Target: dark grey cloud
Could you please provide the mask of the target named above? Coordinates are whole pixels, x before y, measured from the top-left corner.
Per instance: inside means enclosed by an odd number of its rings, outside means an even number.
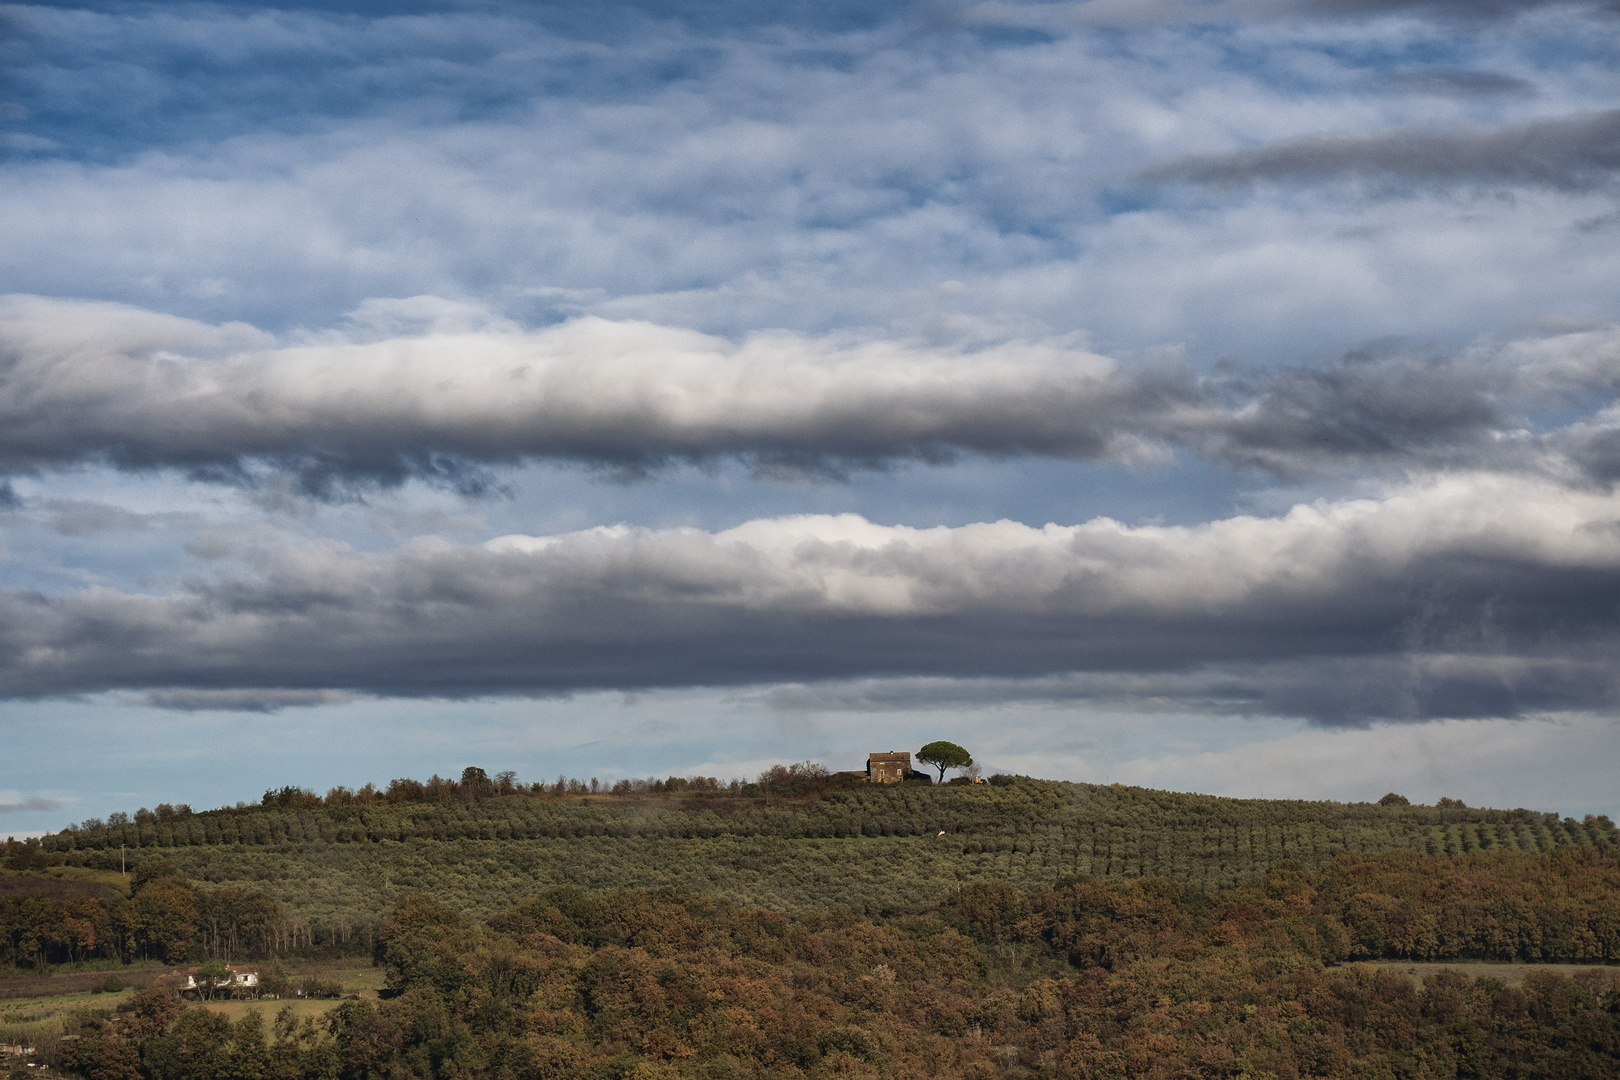
[[[1556,443],[1565,456],[1583,474],[1604,483],[1620,482],[1620,416],[1609,415],[1606,423],[1580,424],[1561,434]]]
[[[1609,184],[1620,169],[1620,109],[1472,130],[1407,129],[1295,139],[1266,146],[1184,157],[1145,170],[1139,177],[1150,184],[1179,182],[1215,186],[1236,186],[1265,181],[1302,182],[1360,180],[1422,185],[1468,185],[1545,187],[1568,191],[1586,190]]]
[[[1385,463],[1401,467],[1496,466],[1510,468],[1521,465],[1541,446],[1537,441],[1502,437],[1517,426],[1508,413],[1527,390],[1518,372],[1453,357],[1432,357],[1399,352],[1386,356],[1350,354],[1313,367],[1287,367],[1237,381],[1226,393],[1230,408],[1188,435],[1208,457],[1285,476],[1313,475],[1351,463]]]
[[[1411,652],[1403,654],[1218,663],[1181,671],[1106,672],[1018,678],[913,677],[789,685],[770,688],[761,698],[777,709],[800,712],[901,711],[1039,703],[1141,713],[1189,713],[1210,716],[1299,716],[1330,726],[1355,726],[1385,720],[1520,718],[1531,714],[1603,707],[1620,698],[1620,675],[1615,674],[1606,650],[1570,647],[1568,654],[1548,657]]]
[[[129,470],[175,470],[199,480],[243,484],[289,479],[306,494],[327,497],[415,478],[476,494],[499,486],[494,469],[540,459],[566,460],[633,475],[676,463],[746,462],[763,473],[827,474],[976,455],[1134,463],[1162,460],[1179,447],[1220,463],[1291,478],[1348,469],[1485,467],[1560,471],[1610,483],[1609,421],[1590,414],[1571,429],[1539,431],[1525,417],[1553,403],[1590,412],[1617,391],[1617,334],[1607,327],[1438,356],[1402,349],[1364,350],[1315,365],[1197,374],[1186,366],[1121,363],[1065,341],[1018,341],[964,348],[859,337],[761,334],[737,342],[661,325],[585,317],[532,332],[429,297],[396,304],[442,316],[413,330],[279,342],[242,325],[213,327],[126,308],[15,297],[0,303],[0,472],[26,473],[98,463]],[[143,527],[144,518],[81,504],[58,503],[53,527],[71,532]]]
[[[322,693],[454,698],[589,690],[817,682],[870,678],[1099,679],[1085,693],[1343,723],[1605,707],[1615,700],[1612,651],[1620,642],[1620,498],[1539,481],[1454,476],[1373,499],[1300,506],[1280,518],[1234,518],[1194,528],[1129,528],[1109,520],[1036,529],[1010,522],[925,530],[875,525],[853,516],[764,519],[724,532],[606,528],[548,538],[512,537],[475,547],[425,540],[376,556],[332,544],[281,551],[254,573],[225,574],[158,597],[95,588],[61,596],[0,593],[0,693],[22,697],[151,690],[151,704],[262,709],[309,702]]]
[[[288,708],[303,708],[344,703],[354,700],[356,695],[334,690],[235,688],[227,689],[204,688],[170,688],[148,691],[139,696],[140,703],[153,708],[182,712],[223,711],[269,714]]]

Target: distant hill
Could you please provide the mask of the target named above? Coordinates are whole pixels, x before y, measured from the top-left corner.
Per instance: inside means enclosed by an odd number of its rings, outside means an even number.
[[[838,777],[765,791],[751,784],[738,790],[666,791],[632,796],[523,794],[386,801],[386,793],[329,804],[290,788],[266,805],[176,815],[48,835],[41,846],[67,864],[107,870],[157,857],[169,859],[190,879],[249,889],[275,897],[327,933],[373,925],[405,892],[427,891],[473,916],[488,915],[544,888],[570,884],[594,891],[672,885],[786,913],[836,906],[872,914],[927,911],[953,886],[992,879],[1028,888],[1080,874],[1109,879],[1160,877],[1210,890],[1246,884],[1283,859],[1316,869],[1346,852],[1365,855],[1402,848],[1440,855],[1489,850],[1545,852],[1563,845],[1614,845],[1616,832],[1606,819],[1575,820],[1531,811],[1224,798],[1134,788],[999,777],[996,785],[873,785]]]

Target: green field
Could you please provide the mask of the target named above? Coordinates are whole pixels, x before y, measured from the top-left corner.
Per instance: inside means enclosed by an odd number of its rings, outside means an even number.
[[[121,992],[94,994],[88,991],[73,991],[54,994],[49,987],[41,987],[42,992],[32,996],[15,998],[0,1001],[0,1033],[15,1028],[59,1019],[62,1015],[82,1009],[101,1010],[114,1010],[119,1003],[126,1001],[135,991],[131,988]]]
[[[977,880],[997,880],[1028,888],[1080,873],[1113,880],[1154,876],[1205,889],[1241,886],[1281,859],[1319,868],[1340,854],[1409,849],[1440,855],[1493,850],[1541,852],[1565,845],[1613,844],[1613,828],[1530,811],[1238,799],[1020,778],[1005,786],[828,785],[795,798],[720,791],[637,798],[557,798],[520,795],[463,801],[223,810],[46,838],[45,846],[72,867],[103,871],[157,857],[172,860],[189,880],[251,890],[277,898],[324,943],[363,939],[401,894],[427,891],[476,917],[486,916],[550,886],[573,885],[596,891],[671,885],[785,913],[837,906],[871,914],[927,911],[950,889]]]

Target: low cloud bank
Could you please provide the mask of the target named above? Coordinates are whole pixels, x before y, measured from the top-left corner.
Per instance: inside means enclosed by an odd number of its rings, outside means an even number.
[[[349,481],[397,482],[410,476],[478,484],[477,467],[549,457],[631,469],[739,456],[761,467],[824,470],[971,453],[1129,459],[1143,451],[1136,418],[1163,416],[1198,398],[1187,373],[1121,370],[1108,359],[1065,344],[1015,343],[969,351],[934,350],[917,344],[761,334],[738,344],[686,330],[590,317],[531,332],[491,319],[476,327],[448,317],[407,336],[358,332],[279,346],[245,326],[212,327],[112,305],[12,297],[0,304],[0,466],[20,471],[98,460],[129,469],[173,467],[227,480],[257,463],[296,472],[315,493]],[[449,304],[418,298],[429,314]]]
[[[156,705],[268,708],[322,699],[308,692],[451,697],[552,694],[584,689],[779,684],[874,679],[1052,679],[1071,696],[1166,702],[1345,723],[1603,707],[1615,702],[1616,612],[1620,594],[1620,497],[1537,480],[1454,475],[1373,499],[1300,505],[1279,518],[1236,517],[1195,527],[1128,527],[1108,519],[1039,529],[1008,521],[935,529],[880,526],[851,515],[764,519],[721,532],[613,527],[549,537],[512,536],[475,546],[423,539],[386,554],[363,554],[334,543],[281,550],[251,573],[229,572],[163,597],[94,588],[58,597],[0,593],[0,692],[17,697],[152,689]]]
[[[589,317],[528,331],[468,306],[428,298],[371,303],[346,330],[281,342],[244,324],[212,326],[116,305],[14,296],[0,300],[0,469],[20,474],[95,462],[127,469],[180,469],[200,479],[248,483],[268,470],[292,474],[308,494],[333,495],[361,486],[421,479],[477,492],[493,482],[489,469],[539,459],[571,460],[625,472],[737,458],[759,469],[830,474],[966,455],[1035,456],[1127,463],[1160,461],[1178,449],[1289,478],[1345,468],[1502,468],[1608,482],[1620,473],[1620,416],[1591,405],[1616,393],[1620,329],[1608,326],[1474,349],[1457,356],[1348,356],[1320,365],[1205,376],[1175,365],[1125,364],[1063,339],[949,348],[922,343],[780,333],[754,335],[739,343],[669,326]],[[1583,409],[1575,425],[1538,433],[1522,415],[1550,404]]]

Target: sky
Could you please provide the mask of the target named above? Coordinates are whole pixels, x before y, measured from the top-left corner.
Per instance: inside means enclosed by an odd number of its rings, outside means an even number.
[[[858,770],[867,752],[959,741],[987,770],[1233,795],[1363,801],[1386,793],[1575,814],[1620,812],[1620,53],[1620,7],[1572,0],[996,0],[207,3],[111,1],[0,6],[0,833],[29,834],[161,802],[227,806],[289,783],[317,790],[479,767],[537,778],[752,774],[786,760]]]

